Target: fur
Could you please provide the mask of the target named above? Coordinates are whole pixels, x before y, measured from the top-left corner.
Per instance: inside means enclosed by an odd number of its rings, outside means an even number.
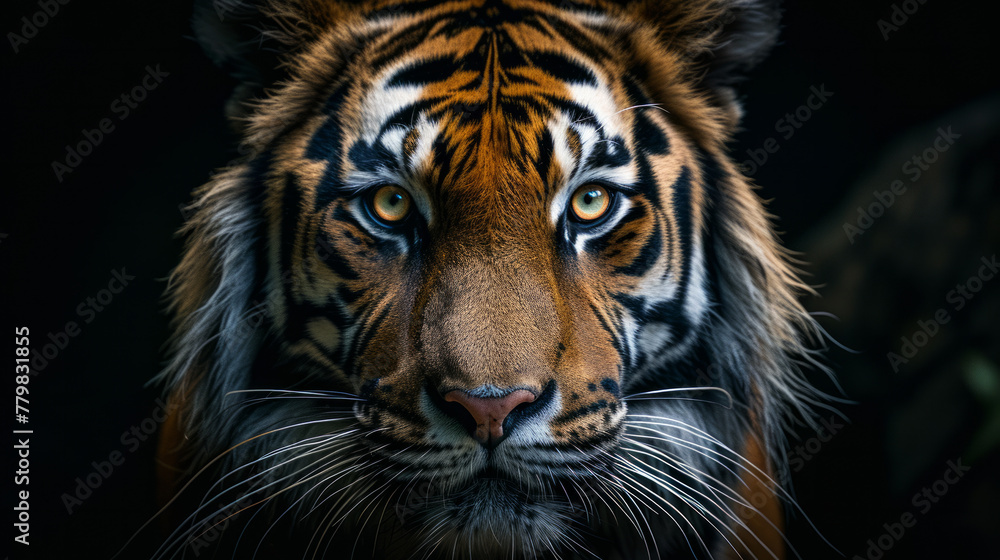
[[[256,4],[229,0],[197,10],[196,33],[211,56],[262,95],[229,111],[251,154],[197,191],[184,257],[172,277],[169,295],[175,319],[172,360],[160,377],[178,410],[160,448],[182,475],[164,483],[176,490],[190,482],[176,529],[159,553],[164,558],[211,546],[278,557],[309,553],[317,556],[497,558],[782,557],[781,513],[784,428],[805,421],[823,397],[807,384],[799,365],[818,367],[819,329],[797,300],[808,289],[777,239],[763,205],[725,151],[741,112],[731,86],[774,44],[778,14],[772,3],[743,0],[608,2],[599,1],[337,2],[278,0]],[[451,390],[494,400],[517,389],[534,397],[507,416],[503,441],[485,447],[470,437],[468,414],[444,398]],[[399,226],[377,222],[370,211],[371,193],[385,184],[401,185],[412,199],[412,214]],[[607,185],[614,199],[607,215],[591,224],[575,221],[567,208],[573,192],[588,185]],[[248,25],[264,36],[278,57],[256,56],[245,38]],[[204,538],[221,523],[223,538]]]

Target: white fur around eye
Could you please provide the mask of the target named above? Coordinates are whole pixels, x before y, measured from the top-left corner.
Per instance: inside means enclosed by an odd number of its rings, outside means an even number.
[[[597,226],[577,231],[574,248],[577,253],[582,253],[587,242],[603,235],[611,231],[627,213],[632,206],[631,202],[625,195],[619,195],[618,200],[611,211],[613,213],[605,220]],[[570,236],[568,229],[564,234],[566,240],[570,241]]]

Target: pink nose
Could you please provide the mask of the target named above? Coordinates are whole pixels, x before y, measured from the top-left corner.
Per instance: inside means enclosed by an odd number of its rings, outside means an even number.
[[[529,391],[521,389],[502,397],[481,398],[472,396],[462,390],[453,390],[444,395],[445,402],[458,402],[471,414],[477,425],[473,436],[478,442],[485,444],[489,441],[498,441],[503,435],[503,422],[510,412],[520,404],[533,402],[536,397]]]

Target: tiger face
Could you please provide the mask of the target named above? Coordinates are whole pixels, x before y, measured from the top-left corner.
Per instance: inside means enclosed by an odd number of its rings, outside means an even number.
[[[752,63],[773,39],[774,13],[753,2],[631,3],[483,0],[477,1],[372,3],[274,1],[260,6],[220,1],[195,22],[199,36],[222,64],[247,71],[249,56],[223,41],[251,21],[281,43],[282,78],[238,119],[251,154],[199,190],[187,253],[174,275],[175,357],[165,376],[180,407],[165,430],[160,457],[192,474],[221,466],[203,497],[219,509],[200,507],[182,522],[163,553],[204,545],[204,529],[237,519],[224,547],[335,554],[348,544],[356,557],[640,557],[781,554],[778,472],[782,416],[807,392],[794,361],[813,358],[803,342],[815,329],[795,298],[801,286],[776,243],[762,207],[724,151],[739,114],[729,85],[734,70]],[[250,526],[264,527],[260,540],[246,537]]]

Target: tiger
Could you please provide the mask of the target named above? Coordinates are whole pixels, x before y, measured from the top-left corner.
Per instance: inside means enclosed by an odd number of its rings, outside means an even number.
[[[170,402],[158,449],[161,499],[170,510],[159,558],[200,556],[204,551],[258,558],[784,558],[790,549],[782,520],[794,503],[786,484],[785,432],[794,422],[812,422],[823,395],[809,379],[811,370],[824,370],[822,330],[798,300],[815,291],[803,281],[797,258],[782,246],[763,203],[728,151],[743,114],[736,86],[776,43],[779,6],[766,0],[378,0],[218,0],[197,5],[192,28],[209,57],[239,81],[226,112],[240,139],[242,156],[194,192],[181,260],[169,279],[167,296],[173,319],[170,360],[159,377]]]

